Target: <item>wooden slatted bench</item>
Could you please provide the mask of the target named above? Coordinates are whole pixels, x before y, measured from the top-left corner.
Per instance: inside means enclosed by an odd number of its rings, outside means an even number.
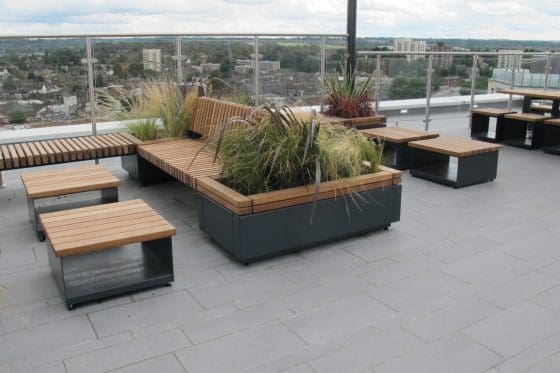
[[[500,145],[456,137],[440,137],[426,140],[413,141],[409,143],[411,154],[411,164],[410,171],[411,175],[423,178],[457,188],[494,180],[497,174],[498,152],[502,145]],[[452,161],[451,157],[456,158],[456,162]]]
[[[493,108],[481,108],[471,110],[471,131],[470,136],[473,138],[484,141],[493,142],[499,142],[503,141],[504,133],[504,115],[515,113],[516,112],[505,109]],[[495,130],[491,131],[492,125],[495,126]]]
[[[543,145],[544,135],[544,121],[550,117],[539,114],[529,113],[516,113],[514,114],[506,114],[504,117],[504,143],[508,145],[529,149],[535,149],[540,147]]]
[[[191,131],[201,137],[194,139],[169,139],[146,142],[138,146],[137,155],[133,156],[122,157],[122,166],[132,176],[145,185],[168,180],[172,177],[192,188],[196,189],[196,180],[207,176],[214,177],[219,175],[221,171],[220,162],[214,163],[214,153],[208,149],[203,149],[206,145],[205,140],[216,136],[222,127],[230,118],[235,117],[245,118],[254,112],[254,108],[247,106],[205,97],[198,97]],[[240,124],[233,124],[228,129],[240,128]]]
[[[0,171],[62,163],[109,157],[135,154],[137,145],[142,142],[126,132],[102,135],[75,137],[47,140],[25,142],[6,144],[0,144]]]
[[[44,232],[38,218],[39,214],[49,212],[104,203],[118,202],[118,188],[121,184],[119,180],[101,165],[88,165],[84,166],[22,174],[21,179],[26,193],[30,218],[34,226],[40,241],[44,241]],[[93,191],[101,191],[100,199],[90,199],[64,203],[44,204],[45,199],[72,194],[83,193]]]
[[[559,117],[554,119],[549,119],[545,120],[544,125],[544,135],[543,150],[547,153],[553,154],[560,155],[560,121]]]
[[[160,285],[170,285],[174,280],[172,254],[172,237],[177,230],[141,199],[133,200],[49,213],[39,215],[45,231],[49,262],[53,275],[69,310],[77,304]]]
[[[361,130],[360,133],[370,139],[376,139],[384,142],[384,164],[390,167],[393,167],[402,170],[409,168],[409,163],[410,153],[408,145],[409,141],[414,141],[439,137],[438,133],[400,127],[386,127],[382,128],[377,128]]]

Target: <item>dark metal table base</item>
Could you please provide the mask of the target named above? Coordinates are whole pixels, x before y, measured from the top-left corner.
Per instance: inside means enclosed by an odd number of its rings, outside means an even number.
[[[491,116],[484,115],[473,113],[472,116],[471,132],[470,134],[471,138],[474,138],[483,141],[495,143],[503,141],[504,135],[504,117],[491,117],[496,119],[496,130],[494,136],[490,136],[489,128]]]
[[[547,153],[553,154],[560,155],[560,126],[549,125],[545,125],[544,136],[543,151]]]
[[[456,165],[451,162],[451,157],[447,155],[419,149],[415,148],[410,148],[411,154],[411,160],[410,175],[422,178],[442,184],[458,188],[494,180],[497,175],[498,151],[491,152],[462,157],[458,157]]]
[[[506,119],[506,123],[504,133],[504,144],[527,149],[534,149],[539,148],[543,145],[544,137],[544,125],[541,123],[535,123],[510,119]],[[532,130],[532,136],[528,136],[528,130]]]
[[[108,297],[162,285],[170,286],[174,279],[172,249],[172,239],[169,237],[100,251],[70,256],[60,257],[56,256],[50,242],[47,239],[47,246],[49,262],[54,278],[69,310],[73,309],[76,304],[103,299]]]
[[[91,199],[83,201],[70,202],[66,203],[61,203],[45,206],[38,205],[38,202],[43,198],[37,199],[32,199],[27,197],[28,208],[29,216],[35,228],[39,241],[44,241],[45,239],[44,231],[39,219],[39,215],[45,213],[71,209],[97,205],[100,204],[118,202],[119,200],[117,187],[113,188],[100,189],[101,197],[96,199]]]
[[[384,146],[384,165],[400,170],[404,170],[409,168],[410,151],[407,143],[394,143],[385,141]]]

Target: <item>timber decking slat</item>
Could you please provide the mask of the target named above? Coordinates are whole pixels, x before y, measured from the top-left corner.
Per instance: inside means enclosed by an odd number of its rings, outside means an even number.
[[[168,237],[176,234],[176,229],[142,200],[132,200],[89,207],[73,210],[60,211],[56,213],[41,214],[40,218],[48,238],[57,256],[64,256],[106,249],[122,245]],[[120,214],[121,219],[115,219],[115,214]],[[108,214],[112,214],[110,220],[106,218]]]
[[[1,152],[2,152],[5,163],[6,170],[12,168],[12,159],[7,145],[2,145],[1,148]]]
[[[27,179],[37,179],[46,177],[50,176],[70,174],[74,173],[77,168],[83,172],[88,171],[104,170],[104,166],[91,164],[89,165],[85,165],[77,167],[62,168],[51,170],[39,171],[22,175]]]
[[[476,109],[472,109],[471,112],[473,114],[483,115],[485,116],[502,117],[507,114],[511,114],[515,113],[515,111],[507,110],[508,109],[494,108],[480,108]]]
[[[8,144],[8,148],[11,158],[13,167],[16,168],[20,167],[19,157],[18,156],[16,150],[14,146],[10,144],[9,146]]]
[[[376,128],[360,130],[362,134],[369,138],[375,138],[394,143],[400,143],[418,140],[420,140],[438,137],[440,134],[433,132],[428,132],[414,129],[399,127],[385,127],[381,128]]]
[[[415,148],[426,150],[457,157],[461,157],[495,151],[499,150],[502,146],[498,144],[494,144],[473,140],[455,137],[440,137],[436,138],[409,142],[409,146]]]
[[[557,118],[553,119],[549,119],[544,122],[547,125],[560,126],[560,118]]]
[[[21,167],[27,167],[27,157],[21,145],[22,144],[16,143],[14,144],[14,148],[16,152],[20,166]]]
[[[42,163],[42,159],[41,154],[36,145],[36,142],[30,142],[26,144],[31,152],[32,156],[33,154],[34,164],[37,165],[41,165]]]
[[[35,165],[35,159],[34,155],[29,146],[28,143],[22,143],[20,144],[26,160],[28,166],[32,166]]]
[[[513,114],[506,114],[504,117],[507,119],[511,119],[524,121],[535,122],[543,122],[547,119],[550,117],[548,117],[540,114],[528,113],[515,113]]]

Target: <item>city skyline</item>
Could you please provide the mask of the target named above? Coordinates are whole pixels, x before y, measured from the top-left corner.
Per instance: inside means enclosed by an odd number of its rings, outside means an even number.
[[[103,0],[97,0],[77,5],[76,1],[62,0],[56,2],[29,0],[14,2],[0,0],[0,31],[0,35],[127,33],[220,33],[335,33],[342,34],[346,32],[346,0],[327,0],[319,3],[290,0],[218,0],[202,2],[172,0],[165,2],[165,9],[158,2],[122,0],[116,4]],[[396,2],[385,0],[359,0],[358,5],[358,20],[357,31],[359,36],[434,38],[460,38],[534,40],[557,40],[559,34],[553,29],[542,26],[556,24],[560,19],[560,1],[556,0],[540,4],[530,4],[517,1],[480,1],[462,2],[455,0],[404,0]]]

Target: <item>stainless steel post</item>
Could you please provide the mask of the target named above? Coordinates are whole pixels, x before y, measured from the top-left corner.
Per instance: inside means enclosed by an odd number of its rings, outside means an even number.
[[[325,88],[326,66],[326,40],[324,36],[321,36],[321,58],[320,71],[321,91],[320,110],[322,113],[324,104],[325,98]]]
[[[547,52],[546,59],[545,73],[544,90],[548,90],[549,76],[551,70],[550,59],[550,52]]]
[[[255,37],[255,67],[254,71],[255,87],[255,106],[260,106],[260,89],[261,91],[260,82],[260,42],[259,37],[257,34]]]
[[[426,92],[426,99],[425,122],[425,131],[428,131],[429,127],[430,117],[430,107],[432,84],[432,75],[433,71],[432,67],[433,61],[433,55],[429,55],[428,58],[427,79]]]
[[[6,185],[3,180],[3,173],[4,172],[0,171],[0,188],[5,188],[6,186]]]
[[[177,76],[177,83],[180,84],[183,82],[183,72],[182,63],[183,59],[182,50],[182,38],[179,34],[176,37],[176,59],[177,66],[176,64]]]
[[[474,107],[474,103],[476,87],[477,72],[478,60],[478,56],[474,54],[473,59],[473,64],[471,74],[471,90],[470,105],[469,126],[469,130],[472,126],[472,111]]]
[[[96,102],[94,82],[93,60],[92,51],[92,41],[90,36],[86,36],[86,54],[88,86],[88,91],[90,102],[91,115],[92,135],[97,135],[96,114]],[[94,163],[99,164],[99,160],[96,158]]]
[[[511,74],[511,80],[510,89],[514,89],[515,87],[515,81],[516,59],[516,55],[512,55],[511,62],[512,73]],[[512,106],[512,94],[509,95],[508,104],[508,110],[511,110]]]
[[[376,57],[376,92],[375,111],[377,115],[379,112],[379,99],[380,95],[379,94],[380,90],[381,78],[381,55],[378,54]]]

